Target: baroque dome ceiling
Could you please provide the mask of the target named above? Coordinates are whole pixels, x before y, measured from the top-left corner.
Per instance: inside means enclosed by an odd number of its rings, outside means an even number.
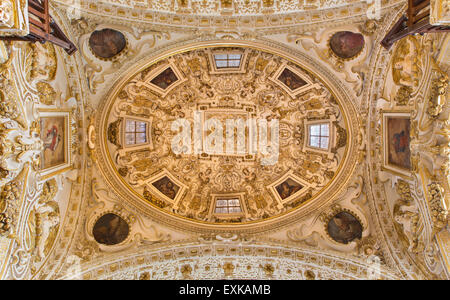
[[[354,112],[347,102],[342,101],[316,74],[298,63],[269,52],[247,47],[209,46],[156,58],[144,64],[116,85],[105,101],[102,117],[102,135],[99,139],[104,155],[101,165],[113,188],[147,212],[157,212],[175,216],[180,220],[199,221],[203,224],[226,225],[253,224],[257,221],[271,220],[309,206],[322,205],[331,194],[338,192],[349,173],[341,172],[344,164],[347,170],[357,161],[348,157],[352,134],[350,122],[355,120]],[[187,148],[176,151],[174,144],[182,130],[187,130],[187,142],[182,145]],[[221,68],[220,59],[228,56],[237,60],[231,68]],[[322,126],[322,137],[310,136],[309,131],[318,126]],[[219,133],[219,138],[211,138],[212,133]],[[262,129],[267,132],[267,136],[261,136]],[[245,126],[238,130],[239,121]],[[278,128],[272,130],[276,120]]]

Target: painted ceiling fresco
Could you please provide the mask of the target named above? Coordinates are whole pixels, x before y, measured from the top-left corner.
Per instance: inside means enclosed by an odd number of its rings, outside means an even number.
[[[287,212],[314,198],[339,175],[340,164],[346,152],[346,123],[339,104],[324,84],[303,68],[270,53],[252,50],[243,63],[246,69],[243,73],[231,74],[210,74],[213,51],[240,51],[244,53],[244,49],[213,48],[192,51],[176,55],[147,67],[129,79],[127,83],[119,88],[110,107],[109,121],[105,129],[109,140],[107,147],[114,169],[124,184],[148,205],[186,218],[214,223],[238,223],[261,220]],[[251,137],[248,127],[241,132],[233,129],[233,149],[240,147],[241,152],[230,152],[225,142],[229,129],[224,127],[228,121],[247,122],[253,119],[269,122],[275,119],[279,121],[279,151],[272,164],[263,164],[270,154],[251,151]],[[201,131],[201,149],[197,153],[194,148],[177,155],[171,148],[172,142],[179,132],[172,128],[174,120],[183,119],[193,126],[198,112]],[[134,147],[122,145],[124,119],[148,120],[150,143]],[[307,136],[309,123],[330,123],[330,149],[318,149],[309,146]],[[243,203],[243,214],[218,215],[214,213],[218,198],[236,197]],[[219,145],[221,150],[212,153],[207,151],[208,136],[214,128],[207,125],[208,120],[213,119],[223,124],[223,146]],[[244,138],[242,144],[236,145],[239,134]],[[284,90],[289,90],[301,91],[293,96]]]

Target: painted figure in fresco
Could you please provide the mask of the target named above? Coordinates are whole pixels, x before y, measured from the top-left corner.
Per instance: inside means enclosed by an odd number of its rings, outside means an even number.
[[[363,35],[356,33],[345,31],[341,32],[338,32],[331,37],[330,44],[331,48],[336,55],[341,58],[346,59],[351,58],[355,56],[361,51],[364,46],[365,41]]]
[[[413,87],[418,85],[418,81],[420,76],[420,72],[421,64],[420,57],[416,41],[413,38],[409,37],[401,41],[398,46],[394,53],[393,58],[392,66],[393,76],[394,82],[398,85]]]
[[[358,220],[351,214],[346,212],[340,212],[331,219],[328,224],[328,232],[331,237],[336,241],[341,243],[346,244],[358,238],[362,238],[362,226]]]
[[[2,1],[0,4],[0,24],[4,27],[12,28],[14,25],[13,5],[10,1]]]
[[[172,181],[170,181],[170,179],[166,177],[163,177],[163,178],[153,183],[154,186],[163,194],[173,200],[174,199],[175,199],[178,188],[178,187],[174,185]]]
[[[93,32],[89,40],[89,45],[94,53],[98,56],[106,59],[111,58],[115,56],[121,52],[126,46],[126,39],[124,35],[120,32],[112,29],[107,28],[102,30]]]
[[[168,88],[171,84],[178,80],[177,76],[175,74],[171,68],[167,68],[167,69],[153,79],[151,82],[152,83],[164,90]]]
[[[399,133],[394,134],[394,146],[395,150],[397,153],[406,151],[407,147],[409,147],[409,138],[406,134],[404,130],[403,130]]]
[[[300,185],[291,185],[287,182],[289,181],[284,181],[281,185],[277,187],[277,190],[279,194],[282,199],[285,199],[289,197],[294,194],[302,188],[302,186]]]
[[[282,82],[293,91],[307,84],[306,83],[306,82],[294,73],[288,69],[285,69],[281,74],[278,79]]]
[[[389,143],[388,158],[388,162],[393,165],[409,170],[411,166],[410,153],[410,120],[403,118],[388,118],[388,137]]]
[[[53,125],[51,129],[48,130],[46,136],[44,140],[44,150],[48,149],[52,151],[53,152],[55,151],[58,145],[61,140],[61,136],[58,132],[58,129],[56,125]]]
[[[94,226],[93,231],[94,237],[99,243],[107,245],[113,245],[121,243],[128,236],[129,228],[127,223],[120,217],[114,214],[106,214],[99,219]]]

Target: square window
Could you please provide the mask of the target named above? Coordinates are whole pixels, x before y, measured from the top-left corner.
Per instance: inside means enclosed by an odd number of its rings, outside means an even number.
[[[139,132],[146,132],[146,125],[148,125],[144,122],[136,122],[136,131]]]
[[[220,69],[221,68],[239,68],[240,64],[241,64],[242,56],[241,54],[215,54],[214,57],[216,68]]]
[[[322,124],[321,127],[321,135],[324,136],[329,136],[329,125],[327,124]]]
[[[225,207],[217,207],[215,211],[217,213],[226,213],[224,214],[228,213],[228,209]]]
[[[131,145],[142,144],[147,142],[147,122],[141,121],[130,120],[126,120],[125,127],[125,144],[127,145]]]
[[[241,211],[240,207],[230,207],[229,209],[229,213],[240,213]]]
[[[329,145],[329,125],[328,123],[325,123],[321,124],[317,124],[309,125],[309,146],[312,147],[324,149],[328,149]]]
[[[217,200],[216,206],[219,207],[226,207],[227,205],[227,200]]]
[[[239,199],[217,199],[216,202],[215,213],[224,214],[240,213],[242,212]]]
[[[232,206],[239,206],[240,204],[239,205],[239,200],[237,199],[229,199],[231,200],[227,200],[229,201],[229,205]]]

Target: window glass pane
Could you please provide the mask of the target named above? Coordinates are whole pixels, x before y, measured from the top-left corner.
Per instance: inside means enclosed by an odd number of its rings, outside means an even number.
[[[134,144],[136,143],[135,138],[135,134],[133,133],[126,133],[125,136],[125,143],[128,145]]]
[[[136,122],[136,132],[146,132],[146,122]]]
[[[216,54],[214,55],[215,63],[217,68],[239,68],[240,64],[241,64],[242,56],[241,54]]]
[[[327,136],[328,138],[329,134],[329,125],[327,124],[322,124],[321,127],[321,135],[323,136]]]
[[[227,65],[227,61],[226,60],[224,61],[216,60],[216,67],[219,68],[225,68],[229,65]]]
[[[229,62],[229,67],[239,67],[240,65],[240,61],[238,60],[232,60],[230,61]]]
[[[215,57],[216,60],[226,60],[227,58],[227,54],[216,54]]]
[[[229,213],[240,213],[241,211],[240,207],[230,207],[229,209]]]
[[[126,132],[134,132],[135,130],[135,122],[130,120],[127,120],[126,125]]]
[[[327,137],[322,137],[321,140],[320,147],[324,149],[328,149],[329,138]]]
[[[217,207],[215,211],[217,213],[228,213],[228,209],[225,207]]]
[[[240,206],[239,204],[239,200],[237,199],[230,199],[229,202],[229,206]]]
[[[136,136],[136,141],[137,145],[139,143],[145,143],[146,141],[146,133],[137,133]]]
[[[310,125],[310,135],[316,136],[320,136],[320,125]]]
[[[231,54],[227,57],[231,60],[236,60],[240,61],[241,57],[241,55],[239,54]]]
[[[316,137],[312,136],[310,138],[310,146],[315,147],[320,147],[320,137]]]
[[[216,205],[218,207],[223,207],[227,206],[227,200],[217,200]]]

